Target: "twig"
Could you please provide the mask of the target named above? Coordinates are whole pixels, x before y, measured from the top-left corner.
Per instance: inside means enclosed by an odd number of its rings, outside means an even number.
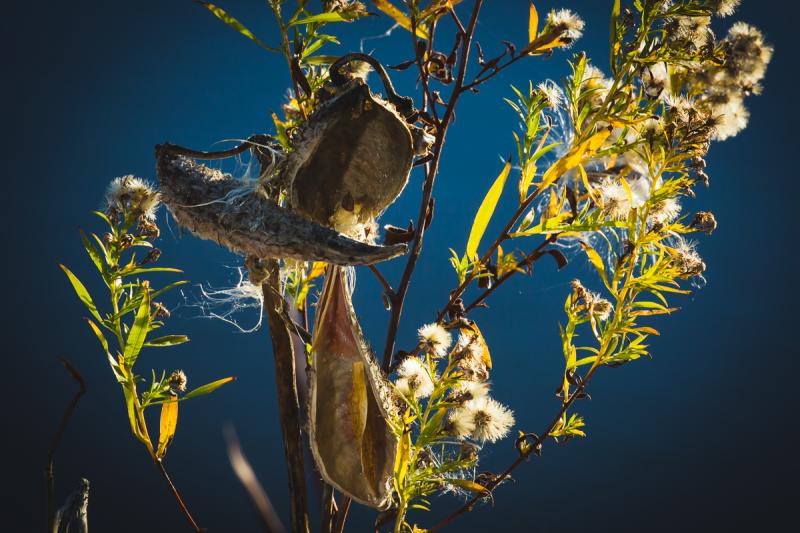
[[[391,367],[394,349],[404,302],[410,283],[413,272],[421,253],[425,231],[425,224],[436,178],[439,168],[443,146],[447,131],[453,117],[465,78],[471,44],[483,0],[476,0],[474,5],[469,23],[463,39],[456,83],[436,134],[436,138],[432,149],[433,159],[426,166],[427,173],[423,188],[423,193],[417,223],[417,232],[399,285],[395,295],[392,299],[392,307],[383,355],[382,366],[385,372]]]
[[[47,509],[48,531],[52,530],[55,517],[55,489],[54,466],[54,457],[68,423],[81,397],[85,394],[86,390],[85,380],[78,370],[67,360],[60,356],[58,360],[63,365],[70,375],[79,385],[79,389],[72,398],[61,418],[60,422],[54,435],[48,450],[47,460],[47,464],[45,468],[45,474],[47,490]]]
[[[337,515],[337,510],[333,487],[323,481],[322,493],[321,497],[322,505],[322,516],[320,528],[321,533],[333,533],[335,526]]]
[[[241,448],[236,432],[232,426],[227,426],[224,431],[227,447],[228,456],[235,474],[246,490],[263,523],[264,528],[267,533],[283,533],[285,529],[272,504]]]
[[[264,298],[264,309],[267,316],[271,335],[276,374],[276,385],[279,409],[279,415],[287,464],[289,487],[291,502],[291,526],[293,532],[309,532],[303,450],[298,395],[296,384],[296,374],[291,334],[280,311],[286,303],[279,293],[280,283],[279,265],[277,261],[270,259],[267,263],[267,280],[261,285]]]
[[[599,366],[594,366],[587,373],[582,381],[563,404],[557,414],[544,431],[537,437],[526,451],[521,453],[502,473],[494,477],[490,482],[485,485],[485,491],[469,500],[462,506],[435,525],[427,529],[428,533],[433,533],[442,529],[450,524],[462,515],[472,511],[476,504],[482,499],[492,495],[493,490],[501,483],[510,477],[513,472],[533,453],[539,455],[541,447],[546,439],[559,423],[568,409],[584,392],[586,387]]]
[[[341,506],[337,515],[336,525],[335,529],[335,533],[343,533],[348,514],[350,508],[352,503],[352,499],[346,496],[344,496],[341,503]]]
[[[164,479],[177,502],[180,509],[189,523],[197,533],[201,533],[205,531],[205,529],[200,528],[185,504],[181,496],[166,470],[161,459],[157,457],[153,456],[153,459],[156,466]]]
[[[492,286],[486,289],[471,303],[464,308],[464,313],[467,314],[481,304],[496,290],[518,271],[516,270],[511,270],[495,281]],[[555,241],[558,235],[552,235],[541,243],[521,261],[517,262],[516,268],[525,268],[529,266],[540,258],[545,254],[544,248]]]
[[[387,295],[391,297],[395,294],[394,290],[386,279],[377,268],[375,265],[368,265],[369,268],[373,273],[383,287]]]

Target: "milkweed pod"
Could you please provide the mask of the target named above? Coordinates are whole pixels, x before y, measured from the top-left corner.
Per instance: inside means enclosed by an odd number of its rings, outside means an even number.
[[[310,422],[310,440],[313,457],[324,480],[357,502],[376,508],[385,508],[390,502],[393,471],[398,442],[389,422],[389,414],[392,408],[391,390],[367,347],[354,312],[343,269],[329,265],[317,310],[311,350],[312,356]]]

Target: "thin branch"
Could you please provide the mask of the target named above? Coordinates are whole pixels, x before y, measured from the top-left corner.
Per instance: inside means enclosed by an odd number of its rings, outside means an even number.
[[[166,470],[161,459],[154,456],[153,458],[154,462],[176,500],[181,511],[196,533],[203,533],[205,530],[199,527],[184,502],[181,496]]]
[[[293,347],[291,333],[283,319],[281,310],[286,304],[279,291],[280,283],[279,266],[277,260],[267,260],[267,279],[262,285],[264,300],[264,310],[267,317],[271,335],[276,374],[276,386],[279,408],[279,415],[288,472],[289,489],[291,500],[291,526],[293,532],[308,533],[309,527],[299,402],[298,397]]]
[[[544,442],[559,423],[571,405],[584,393],[585,389],[595,372],[601,366],[594,366],[587,373],[582,381],[563,404],[555,417],[545,429],[524,452],[520,452],[519,456],[500,474],[496,476],[489,482],[485,486],[486,491],[475,496],[458,509],[441,521],[427,530],[430,533],[438,531],[449,525],[459,517],[473,510],[476,504],[481,500],[492,495],[494,489],[504,481],[509,478],[514,471],[533,454],[539,455]]]
[[[348,514],[350,508],[353,500],[345,495],[342,500],[340,508],[337,514],[337,518],[336,522],[335,533],[343,533]]]
[[[425,230],[425,224],[436,178],[439,168],[443,146],[447,131],[453,117],[466,74],[472,40],[483,0],[475,0],[469,24],[462,43],[456,84],[436,134],[436,138],[432,149],[433,159],[426,165],[427,173],[423,188],[423,193],[417,223],[417,232],[399,285],[395,296],[392,300],[392,308],[383,355],[382,368],[387,371],[391,366],[394,349],[404,302],[416,264],[421,254]]]
[[[235,474],[246,490],[261,519],[266,533],[283,533],[285,529],[272,504],[241,448],[237,435],[232,426],[227,426],[224,431],[227,447],[228,456]]]
[[[396,294],[394,290],[386,279],[378,269],[375,265],[368,265],[369,268],[383,287],[385,292],[388,296],[392,297]]]
[[[68,424],[80,398],[85,394],[86,390],[85,380],[78,370],[67,360],[60,356],[58,360],[65,368],[73,379],[78,383],[79,389],[72,398],[64,412],[50,445],[47,457],[47,464],[45,468],[45,474],[47,490],[47,517],[49,529],[52,529],[55,518],[55,489],[54,466],[54,457],[59,445],[64,432]]]

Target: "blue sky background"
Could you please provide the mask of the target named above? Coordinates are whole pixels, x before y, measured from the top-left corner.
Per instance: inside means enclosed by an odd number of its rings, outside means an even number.
[[[14,493],[4,521],[15,531],[32,531],[44,526],[43,468],[48,442],[75,386],[54,358],[65,355],[84,373],[89,387],[66,434],[55,465],[60,501],[82,475],[91,480],[90,523],[93,531],[184,531],[188,529],[142,446],[130,435],[121,393],[83,319],[84,312],[55,263],[67,263],[98,294],[100,289],[78,240],[77,227],[99,230],[92,215],[110,178],[129,173],[154,179],[153,145],[166,140],[197,148],[271,129],[270,112],[280,109],[287,81],[284,62],[243,39],[190,1],[140,2],[40,2],[7,6],[2,17],[5,172],[4,349],[4,482]],[[714,146],[708,159],[712,189],[702,189],[687,210],[712,209],[721,226],[699,246],[709,267],[706,287],[679,302],[682,312],[654,323],[664,334],[651,342],[655,358],[601,373],[591,387],[593,399],[578,406],[587,419],[589,437],[561,447],[551,445],[497,492],[493,510],[487,505],[461,521],[454,531],[582,531],[763,530],[783,524],[792,510],[797,471],[795,406],[798,365],[795,300],[797,263],[796,190],[796,22],[800,13],[794,3],[746,1],[737,18],[761,26],[777,49],[761,96],[749,100],[751,127],[734,139]],[[166,463],[192,511],[208,531],[258,531],[258,522],[226,459],[221,428],[231,422],[278,511],[289,520],[269,339],[265,331],[245,335],[220,322],[198,318],[198,312],[174,296],[170,332],[188,334],[193,342],[177,348],[143,354],[139,370],[184,368],[194,386],[230,374],[239,380],[212,396],[183,404],[177,436]],[[436,193],[436,217],[406,305],[398,346],[410,346],[416,326],[431,319],[453,283],[448,247],[463,249],[472,216],[513,143],[514,114],[501,100],[511,85],[564,76],[568,54],[559,51],[550,59],[525,60],[462,101],[448,144]],[[590,268],[577,257],[562,273],[546,260],[539,263],[533,278],[520,277],[490,300],[493,309],[474,313],[494,353],[494,395],[514,408],[520,429],[540,432],[559,406],[552,393],[563,367],[557,327],[571,278],[593,280]],[[188,280],[220,287],[234,283],[239,259],[215,245],[169,230],[161,213],[163,263],[184,268]],[[503,37],[521,43],[526,39],[527,1],[488,1],[477,34],[489,56]],[[606,66],[609,0],[538,0],[541,13],[552,7],[572,7],[587,20],[587,35],[576,44]],[[373,277],[361,271],[354,301],[366,333],[375,346],[382,346],[387,319]],[[273,21],[263,1],[226,0],[223,5],[266,41],[274,41]],[[403,225],[416,214],[422,177],[415,172],[403,196],[386,213],[381,222]],[[407,58],[408,35],[398,31],[392,38],[367,41],[365,48],[387,64]],[[374,18],[343,28],[343,51],[358,49],[358,37],[382,34],[390,25],[386,18]],[[510,438],[486,450],[481,468],[498,471],[515,456]],[[353,511],[352,531],[366,531],[372,512],[361,508]],[[392,75],[403,94],[414,94],[412,72]],[[433,501],[440,513],[456,507],[458,500],[446,496]],[[398,279],[402,261],[381,266],[391,280]],[[508,193],[500,208],[513,209],[514,195]],[[435,516],[419,515],[420,525],[433,523]],[[240,316],[246,324],[257,319],[253,312]]]

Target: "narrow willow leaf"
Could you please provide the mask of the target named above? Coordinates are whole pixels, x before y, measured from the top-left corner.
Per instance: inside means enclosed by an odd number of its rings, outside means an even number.
[[[533,42],[536,38],[538,34],[538,26],[539,18],[537,10],[532,1],[530,3],[529,15],[528,34],[528,41],[529,43]]]
[[[528,191],[536,173],[537,167],[533,161],[528,161],[523,168],[518,187],[520,196],[520,203],[523,203],[527,199]]]
[[[184,335],[168,335],[166,336],[160,337],[144,343],[143,346],[146,347],[164,347],[173,346],[185,343],[189,341],[188,337]]]
[[[104,258],[97,249],[91,242],[84,231],[81,228],[79,231],[81,239],[85,249],[98,270],[105,279],[106,268]]]
[[[128,368],[132,367],[136,360],[143,346],[148,332],[150,328],[150,309],[151,303],[149,287],[142,287],[142,299],[137,312],[130,332],[127,337],[123,356],[125,364]]]
[[[469,237],[466,251],[469,258],[474,261],[478,261],[477,251],[478,247],[496,207],[511,169],[510,156],[508,161],[498,177],[496,179],[484,198],[473,222]]]
[[[271,52],[280,52],[277,48],[271,47],[267,45],[259,39],[248,29],[235,18],[219,7],[211,3],[204,2],[200,2],[201,5],[207,9],[219,19],[235,30],[249,39],[264,49]]]
[[[621,44],[619,40],[618,23],[621,10],[621,0],[614,0],[611,17],[610,26],[610,36],[611,40],[610,55],[611,53],[610,62],[612,69],[612,73],[616,74],[617,68],[617,64],[616,57],[621,47]]]
[[[321,276],[325,273],[325,268],[326,270],[327,263],[320,261],[316,261],[312,263],[312,267],[309,273],[305,279],[309,281],[317,278]]]
[[[102,319],[87,289],[82,283],[67,267],[60,263],[59,266],[66,274],[79,298],[87,308],[91,314],[97,321],[102,322]]]
[[[608,128],[596,133],[586,140],[574,146],[560,159],[545,172],[540,188],[543,189],[552,184],[565,173],[579,165],[584,158],[592,155],[599,149],[609,136],[611,132]]]
[[[336,12],[326,12],[289,22],[288,27],[300,25],[305,25],[315,23],[324,23],[347,22],[354,20],[354,17],[350,16],[346,16],[342,13]]]
[[[97,325],[90,319],[86,317],[86,320],[92,330],[98,339],[105,352],[109,354],[109,346],[107,341],[104,335]]]
[[[473,481],[466,479],[453,478],[451,479],[447,479],[447,483],[454,485],[460,488],[468,490],[472,492],[479,493],[489,493],[488,489],[482,485]]]
[[[224,385],[233,381],[237,378],[234,377],[228,377],[203,385],[191,391],[184,395],[181,399],[184,400],[208,394],[216,390]]]
[[[609,285],[606,273],[605,265],[602,259],[596,250],[589,244],[583,241],[579,241],[590,262],[594,266],[607,288],[612,289]]]
[[[173,399],[162,404],[160,420],[160,428],[159,437],[156,455],[160,458],[166,454],[167,448],[174,437],[176,431],[178,416],[178,403],[177,399]]]
[[[404,13],[387,0],[372,0],[372,3],[381,11],[390,17],[399,25],[408,31],[412,31],[412,26],[411,21],[405,13]],[[419,38],[427,40],[428,38],[428,32],[427,27],[419,23],[416,28],[416,34]]]
[[[136,267],[135,266],[131,268],[126,268],[119,272],[122,277],[129,276],[140,274],[146,274],[158,272],[184,273],[179,269],[167,267],[152,267],[148,268]]]
[[[396,487],[398,491],[402,490],[409,465],[411,446],[411,437],[410,430],[406,430],[400,439],[396,457],[394,471]]]

